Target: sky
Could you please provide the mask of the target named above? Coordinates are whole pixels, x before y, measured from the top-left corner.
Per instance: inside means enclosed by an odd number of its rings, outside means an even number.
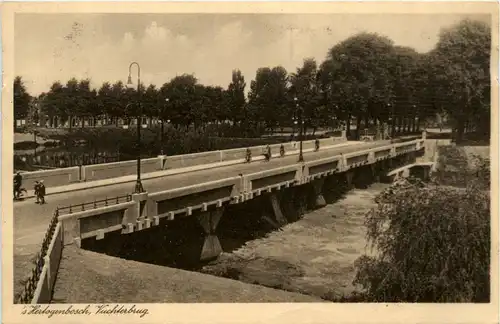
[[[129,63],[136,60],[141,66],[141,81],[146,84],[161,85],[177,75],[187,73],[196,75],[200,83],[225,87],[230,83],[232,69],[242,70],[248,88],[258,68],[281,65],[291,72],[301,65],[304,58],[315,58],[319,64],[325,59],[328,49],[343,40],[360,32],[374,32],[388,37],[394,41],[395,45],[412,47],[419,52],[427,52],[436,45],[441,28],[450,26],[465,18],[477,19],[489,22],[490,16],[470,16],[450,14],[244,14],[27,14],[16,14],[14,36],[15,73],[22,77],[30,94],[36,95],[48,90],[54,81],[65,82],[73,77],[80,79],[89,78],[95,88],[106,82],[127,81]]]

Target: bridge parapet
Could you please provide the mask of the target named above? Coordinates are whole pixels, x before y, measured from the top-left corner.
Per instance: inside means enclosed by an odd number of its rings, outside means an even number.
[[[55,169],[30,172],[23,172],[23,177],[25,181],[34,181],[43,179],[47,187],[55,187],[62,186],[73,183],[99,180],[131,175],[135,174],[137,165],[136,160],[122,161],[116,162]],[[144,173],[148,173],[163,170],[214,164],[216,163],[234,161],[234,163],[244,163],[247,147],[225,150],[202,152],[189,154],[168,156],[162,155],[152,158],[141,159],[141,168]],[[328,146],[345,142],[347,138],[341,137],[320,139],[320,147]],[[299,141],[282,143],[287,154],[298,154],[299,146]],[[251,146],[252,156],[260,156],[267,145]],[[314,148],[314,140],[303,141],[303,149],[306,150]],[[274,144],[270,146],[273,153],[279,153],[280,144]]]

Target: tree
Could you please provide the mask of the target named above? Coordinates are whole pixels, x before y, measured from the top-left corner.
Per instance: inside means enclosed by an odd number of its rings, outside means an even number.
[[[441,104],[455,122],[456,138],[458,142],[462,140],[464,132],[468,123],[475,123],[476,129],[483,131],[485,136],[489,138],[490,102],[490,58],[491,36],[490,27],[482,22],[466,19],[451,27],[443,29],[440,34],[439,41],[435,48],[431,53],[434,94],[434,104]]]
[[[77,90],[78,96],[76,97],[77,101],[77,108],[76,115],[79,117],[81,124],[80,126],[83,128],[85,123],[85,119],[92,121],[95,126],[96,118],[102,114],[102,111],[99,109],[100,107],[97,102],[97,92],[93,89],[90,88],[90,82],[89,78],[84,80],[80,80],[77,86]]]
[[[290,92],[296,98],[300,109],[302,109],[303,115],[302,113],[305,129],[309,126],[313,128],[313,134],[319,124],[321,98],[317,64],[315,60],[310,58],[304,60],[302,67],[297,69],[296,73],[292,74],[290,80],[291,85]]]
[[[46,94],[46,95],[43,99],[42,109],[43,107],[43,113],[49,117],[54,128],[61,125],[67,118],[67,112],[65,106],[66,98],[64,92],[64,87],[58,80],[51,85],[50,90]]]
[[[243,110],[246,102],[244,93],[246,85],[245,80],[240,70],[233,70],[232,75],[232,80],[228,87],[226,92],[228,111],[228,118],[232,119],[234,123],[241,122],[244,118],[244,112]]]
[[[110,123],[110,117],[116,116],[115,111],[116,103],[113,99],[111,86],[109,82],[104,82],[101,86],[97,92],[97,102],[99,109],[104,115],[104,122],[106,125]]]
[[[372,246],[378,252],[375,257],[362,256],[355,263],[357,270],[355,283],[363,286],[367,301],[390,302],[488,302],[490,297],[490,191],[480,184],[470,186],[465,189],[427,184],[412,180],[405,180],[392,186],[377,197],[378,206],[366,216],[367,235]]]
[[[356,137],[358,137],[362,119],[365,118],[365,123],[372,119],[382,121],[388,119],[387,106],[390,98],[392,83],[392,79],[387,67],[387,63],[393,53],[393,42],[386,37],[373,33],[360,33],[337,44],[329,50],[326,61],[323,65],[325,75],[322,79],[327,79],[332,83],[329,88],[332,92],[330,96],[344,112],[348,129],[350,125],[351,116],[355,116],[357,120],[357,126]]]
[[[155,85],[149,85],[146,89],[142,98],[143,114],[149,117],[150,125],[153,117],[159,117],[162,113],[162,109],[164,109],[164,102],[162,102],[159,91]]]
[[[14,119],[16,120],[21,119],[25,119],[27,116],[30,108],[30,104],[32,99],[27,91],[23,81],[21,77],[17,76],[14,80],[13,86],[14,96],[13,109],[14,107]],[[14,123],[15,126],[15,120]]]
[[[249,95],[249,103],[247,111],[247,117],[257,124],[264,123],[266,128],[271,129],[271,133],[277,125],[284,122],[289,118],[288,107],[289,107],[287,95],[288,91],[288,77],[287,72],[281,65],[273,68],[258,68],[255,80],[251,82],[251,87]]]
[[[163,98],[168,98],[172,123],[176,125],[181,125],[187,128],[194,123],[196,112],[194,103],[196,100],[196,94],[195,87],[198,83],[198,80],[192,75],[184,74],[175,77],[167,83],[162,86],[160,90]]]

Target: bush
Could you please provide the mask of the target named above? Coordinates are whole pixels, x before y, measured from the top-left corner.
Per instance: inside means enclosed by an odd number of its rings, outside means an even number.
[[[478,185],[481,184],[489,187],[490,180],[489,175],[490,162],[489,158],[484,158],[478,155],[472,155],[472,159],[468,158],[467,154],[463,148],[458,146],[439,146],[439,154],[436,171],[434,175],[437,182],[441,184],[461,187],[465,187],[472,182]]]
[[[433,184],[425,184],[417,180],[410,179],[397,183],[380,194],[376,200],[378,207],[366,215],[367,236],[370,244],[376,251],[376,257],[362,256],[356,262],[357,273],[354,283],[362,285],[367,301],[382,302],[489,302],[490,282],[490,196],[480,180],[464,188],[437,186]]]
[[[41,144],[36,143],[33,141],[24,141],[20,142],[14,143],[14,150],[29,150],[37,148]]]

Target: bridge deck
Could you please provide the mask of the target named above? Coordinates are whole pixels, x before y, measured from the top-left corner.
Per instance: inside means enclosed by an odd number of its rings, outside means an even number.
[[[57,206],[64,206],[99,200],[105,197],[112,197],[124,195],[133,191],[133,184],[119,184],[85,190],[51,195],[47,197],[47,204],[43,205],[35,204],[33,200],[18,202],[14,204],[14,275],[15,285],[29,274],[31,270],[29,259],[38,251],[49,221]],[[213,169],[203,170],[151,179],[143,180],[144,189],[150,192],[154,192],[182,187],[205,182],[237,176],[241,173],[247,174],[297,163],[297,155],[280,158],[275,158],[268,162],[259,161],[248,164],[240,164]],[[391,144],[390,141],[373,142],[356,144],[315,152],[304,153],[305,160],[309,161],[328,157]]]

